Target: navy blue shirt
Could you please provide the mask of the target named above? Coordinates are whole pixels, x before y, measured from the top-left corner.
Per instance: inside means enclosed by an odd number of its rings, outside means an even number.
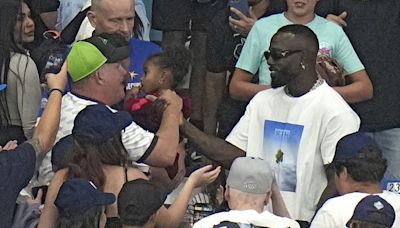
[[[13,217],[16,204],[16,201],[20,191],[28,184],[34,173],[36,161],[36,152],[33,146],[28,141],[18,146],[15,150],[7,151],[1,151],[0,154],[0,227],[3,228],[11,227]]]

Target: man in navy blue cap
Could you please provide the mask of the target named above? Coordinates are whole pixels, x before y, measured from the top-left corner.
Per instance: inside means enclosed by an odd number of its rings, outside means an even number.
[[[346,227],[347,222],[352,218],[354,210],[363,198],[370,196],[379,197],[384,199],[375,204],[380,208],[379,204],[383,204],[383,200],[387,201],[394,209],[396,219],[392,227],[400,227],[400,195],[387,191],[382,191],[380,183],[383,178],[387,165],[387,160],[383,157],[380,149],[372,138],[361,132],[357,132],[344,137],[337,143],[335,156],[331,165],[335,170],[335,182],[337,190],[341,196],[330,199],[325,203],[317,213],[312,222],[311,227]]]
[[[105,209],[105,206],[115,202],[116,198],[112,193],[106,193],[98,190],[92,182],[82,178],[72,178],[63,183],[58,193],[55,204],[60,214],[57,227],[104,227],[105,225],[106,217],[104,213]]]
[[[393,208],[387,201],[380,197],[375,195],[369,195],[361,200],[357,205],[355,209],[352,217],[346,225],[351,228],[359,227],[370,228],[368,227],[375,228],[390,228],[394,224],[395,218],[395,212]]]

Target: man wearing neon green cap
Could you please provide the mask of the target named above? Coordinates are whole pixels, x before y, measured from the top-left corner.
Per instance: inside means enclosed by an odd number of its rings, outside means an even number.
[[[70,52],[67,58],[68,66],[68,71],[73,81],[72,90],[63,96],[60,124],[60,128],[57,134],[56,142],[65,136],[71,134],[75,117],[79,112],[87,106],[99,103],[111,106],[121,101],[125,95],[125,88],[130,75],[128,71],[129,61],[129,44],[123,36],[118,34],[99,34],[85,40],[74,43]],[[166,167],[172,165],[176,156],[176,151],[179,141],[179,127],[182,105],[182,100],[173,92],[167,89],[159,98],[165,100],[168,105],[163,115],[162,123],[158,132],[154,134],[141,128],[133,122],[127,128],[122,131],[122,141],[132,161],[143,162],[149,165],[157,167]],[[48,184],[53,175],[50,159],[50,155],[48,155],[43,162],[39,170],[39,176],[38,180],[40,184]]]

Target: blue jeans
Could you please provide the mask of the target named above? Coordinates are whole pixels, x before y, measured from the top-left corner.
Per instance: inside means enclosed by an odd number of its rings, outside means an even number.
[[[388,166],[385,174],[385,178],[394,179],[392,178],[400,179],[400,128],[394,128],[386,130],[375,132],[368,132],[368,136],[369,135],[377,142],[383,153],[383,156],[388,160]]]

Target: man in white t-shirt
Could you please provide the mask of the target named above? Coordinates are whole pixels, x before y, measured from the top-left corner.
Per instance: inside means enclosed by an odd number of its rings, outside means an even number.
[[[311,227],[323,227],[327,228],[332,227],[345,227],[348,222],[352,217],[356,207],[363,198],[372,195],[378,196],[388,202],[393,208],[395,212],[395,220],[392,227],[400,227],[400,195],[396,193],[387,191],[382,191],[380,183],[383,177],[387,167],[387,161],[382,155],[381,151],[374,140],[361,131],[344,137],[338,143],[334,160],[331,165],[335,170],[335,183],[338,191],[341,196],[333,198],[327,201],[318,211],[312,222]]]
[[[290,214],[295,220],[310,221],[315,212],[317,204],[321,197],[333,194],[334,188],[327,188],[328,184],[325,168],[333,159],[337,141],[345,135],[352,133],[358,130],[360,122],[359,118],[338,93],[317,76],[315,65],[318,49],[318,40],[315,34],[306,26],[298,25],[288,25],[279,29],[272,39],[269,51],[265,52],[271,72],[271,84],[274,89],[268,89],[257,94],[250,102],[244,115],[226,139],[229,143],[207,136],[203,136],[189,124],[185,122],[182,129],[200,153],[228,167],[233,159],[238,156],[243,156],[245,150],[247,156],[260,157],[268,161],[275,171],[278,185]]]
[[[281,27],[290,24],[301,24],[310,28],[317,35],[319,42],[319,56],[328,56],[337,60],[339,64],[343,67],[349,84],[344,86],[334,88],[347,102],[351,103],[358,102],[370,99],[373,95],[373,89],[372,84],[364,68],[348,38],[341,27],[315,14],[315,7],[319,0],[298,1],[296,0],[286,0],[288,10],[283,13],[274,15],[258,20],[252,28],[246,40],[237,63],[236,68],[230,86],[230,95],[238,99],[249,100],[258,92],[271,87],[271,73],[268,69],[269,65],[263,55],[263,53],[269,46],[270,39],[275,32]],[[259,80],[259,84],[252,83],[252,79],[258,73]]]
[[[217,213],[204,218],[194,224],[193,228],[210,228],[225,221],[241,224],[250,224],[259,227],[271,227],[294,228],[300,228],[299,224],[295,221],[288,218],[280,217],[264,210],[264,206],[268,204],[273,194],[279,194],[274,196],[276,206],[276,199],[281,196],[274,180],[274,172],[267,161],[259,158],[249,157],[241,157],[236,159],[233,163],[226,181],[226,187],[224,196],[229,205],[230,211]],[[284,203],[280,200],[280,206],[284,207]]]
[[[63,96],[59,130],[56,137],[56,142],[65,136],[71,134],[76,115],[87,106],[100,103],[110,106],[119,103],[125,96],[125,87],[130,75],[128,71],[129,61],[129,44],[124,37],[118,34],[100,34],[74,44],[67,58],[68,66],[68,72],[72,79],[72,91]],[[177,154],[176,150],[179,142],[179,125],[181,116],[182,102],[181,98],[171,91],[167,90],[158,98],[165,99],[168,104],[163,114],[162,121],[160,128],[156,134],[144,130],[133,122],[121,133],[122,137],[122,141],[128,153],[130,159],[137,162],[142,162],[155,167],[166,167],[173,164]],[[49,152],[44,160],[40,168],[39,183],[44,185],[48,184],[53,175],[51,164],[51,155]]]

